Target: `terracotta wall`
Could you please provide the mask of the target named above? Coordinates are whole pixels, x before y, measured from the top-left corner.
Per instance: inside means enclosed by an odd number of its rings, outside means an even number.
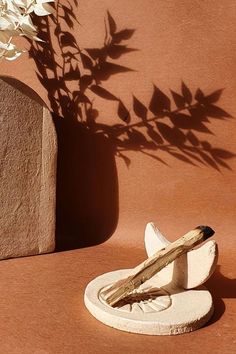
[[[106,100],[86,90],[85,94],[93,101],[93,109],[88,128],[71,118],[76,107],[64,108],[65,122],[55,118],[59,139],[58,206],[58,248],[87,245],[109,239],[112,244],[142,247],[144,226],[151,219],[172,240],[199,224],[208,224],[217,230],[216,238],[223,253],[235,244],[235,215],[236,193],[235,176],[236,160],[233,156],[236,151],[235,129],[236,103],[236,3],[232,0],[222,2],[215,0],[156,0],[114,1],[80,0],[77,8],[73,0],[73,12],[79,22],[71,29],[65,25],[65,18],[58,18],[63,30],[73,34],[75,43],[67,36],[64,40],[64,51],[70,49],[73,53],[77,44],[82,48],[103,48],[105,35],[104,18],[108,9],[113,19],[109,21],[112,38],[124,38],[120,44],[128,46],[111,48],[110,55],[105,61],[131,69],[106,66],[94,76],[100,78],[101,84],[112,95],[106,94]],[[53,57],[49,43],[39,60],[42,64],[36,67],[34,58],[27,59],[27,53],[15,62],[1,62],[1,74],[12,75],[32,87],[47,103],[55,105],[53,87],[58,87],[58,79],[54,78],[61,68],[53,66],[53,60],[62,61],[57,39],[53,31],[55,26],[51,23],[51,41],[56,53]],[[220,97],[218,91],[211,99],[219,108],[208,106],[204,108],[204,116],[202,106],[192,113],[192,117],[179,116],[173,112],[176,108],[169,89],[181,93],[182,79],[190,90],[185,89],[186,101],[199,88],[207,95],[220,89],[224,89]],[[78,90],[78,80],[75,69],[71,82],[67,81],[67,91],[60,96],[72,97],[72,93]],[[146,108],[150,108],[147,112],[147,117],[158,116],[158,129],[154,123],[149,127],[145,121]],[[36,72],[44,71],[47,64],[48,80],[43,79],[41,84]],[[140,123],[134,130],[130,129],[118,116],[131,119],[128,124]],[[167,110],[170,98],[172,115],[160,113],[160,107]],[[94,125],[93,118],[99,111],[99,115]],[[127,32],[116,33],[125,29],[135,29]],[[151,102],[154,89],[156,84],[155,95]],[[66,105],[64,97],[61,105]],[[68,1],[61,1],[65,6]],[[125,125],[118,128],[117,124]],[[126,48],[137,49],[132,51]],[[139,100],[134,100],[133,95]]]

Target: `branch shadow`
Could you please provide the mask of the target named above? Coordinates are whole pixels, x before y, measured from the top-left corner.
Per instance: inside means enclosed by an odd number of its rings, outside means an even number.
[[[233,117],[216,104],[220,98],[223,90],[217,90],[207,95],[199,88],[194,94],[183,81],[180,93],[170,90],[170,97],[154,84],[150,102],[144,103],[133,94],[132,106],[128,108],[116,94],[106,89],[106,82],[113,76],[122,73],[133,73],[133,69],[116,63],[121,57],[137,50],[128,46],[126,42],[134,36],[135,30],[127,28],[121,30],[108,10],[105,19],[105,36],[103,45],[98,48],[81,48],[72,31],[77,22],[71,3],[63,4],[59,0],[56,5],[55,15],[52,19],[35,17],[40,36],[46,43],[39,42],[31,44],[30,55],[37,65],[37,74],[41,83],[47,90],[58,138],[57,212],[56,249],[62,250],[92,245],[103,242],[111,236],[118,222],[118,181],[115,157],[122,158],[128,168],[131,162],[127,152],[136,151],[154,159],[158,162],[167,165],[163,153],[196,167],[202,166],[212,168],[220,172],[222,168],[231,169],[227,161],[235,156],[232,152],[213,146],[207,141],[199,139],[198,134],[213,135],[209,125],[213,119],[227,120]],[[116,113],[119,120],[117,124],[111,125],[99,122],[99,112],[92,101],[94,96],[112,102],[116,107]],[[50,39],[54,36],[56,43]]]
[[[46,43],[33,43],[29,54],[35,61],[37,68],[37,74],[41,83],[47,90],[57,134],[58,144],[57,200],[56,213],[56,250],[64,250],[93,245],[103,242],[108,239],[115,229],[118,221],[118,182],[114,146],[105,134],[101,134],[89,129],[88,122],[92,121],[96,114],[89,96],[90,92],[106,99],[116,102],[119,107],[119,116],[126,113],[126,109],[121,100],[100,85],[112,76],[120,73],[132,71],[132,69],[115,63],[121,56],[136,50],[124,44],[134,33],[134,29],[125,29],[118,31],[115,21],[108,11],[105,20],[105,26],[106,32],[103,46],[99,48],[80,49],[76,39],[71,32],[76,21],[71,4],[63,5],[58,1],[56,8],[56,15],[53,19],[54,25],[53,34],[60,49],[59,55],[56,54],[50,35],[52,27],[47,18],[35,18],[40,36]],[[77,89],[71,89],[71,84],[77,84]],[[63,24],[67,26],[70,30],[62,28]]]
[[[138,151],[153,158],[161,163],[166,164],[165,160],[158,155],[158,152],[164,152],[184,162],[193,166],[198,166],[203,165],[214,169],[220,172],[221,167],[231,170],[231,168],[227,161],[235,156],[235,154],[227,150],[212,146],[207,140],[201,140],[198,136],[199,133],[214,135],[209,126],[212,119],[217,119],[226,120],[232,118],[230,114],[215,104],[219,99],[223,90],[218,90],[206,95],[199,88],[194,95],[183,81],[181,87],[181,94],[171,91],[172,96],[172,100],[154,84],[153,93],[149,104],[145,104],[133,95],[133,111],[136,116],[135,123],[126,123],[109,126],[105,124],[100,124],[94,120],[90,119],[87,123],[88,127],[95,132],[106,134],[116,147],[116,155],[123,158],[128,167],[131,162],[124,154],[128,151]]]

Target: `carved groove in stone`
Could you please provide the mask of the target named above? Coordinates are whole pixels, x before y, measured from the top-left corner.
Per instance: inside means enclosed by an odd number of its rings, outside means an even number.
[[[169,294],[166,290],[159,288],[148,286],[148,287],[140,289],[135,290],[128,296],[124,299],[119,302],[115,308],[120,311],[129,312],[131,313],[134,312],[152,313],[159,312],[165,310],[171,306],[172,302],[171,298]],[[102,293],[103,289],[101,289],[99,296],[100,299],[105,305],[109,306],[102,297]]]

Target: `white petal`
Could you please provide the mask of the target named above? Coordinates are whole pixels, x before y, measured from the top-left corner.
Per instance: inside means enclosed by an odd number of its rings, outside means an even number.
[[[9,61],[11,61],[16,59],[23,53],[21,52],[12,51],[8,56],[4,55],[5,59]]]
[[[37,4],[42,4],[51,2],[55,2],[55,0],[36,0]]]
[[[36,15],[40,16],[44,16],[52,14],[54,11],[53,7],[50,5],[46,3],[44,4],[38,4],[34,7],[34,11]]]
[[[15,24],[8,18],[4,17],[1,17],[0,20],[0,30],[4,30],[3,31],[7,29],[13,29],[15,28]]]

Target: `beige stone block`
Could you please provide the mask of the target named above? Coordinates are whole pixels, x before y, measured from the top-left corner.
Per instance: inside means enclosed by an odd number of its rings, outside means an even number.
[[[52,119],[50,112],[44,107],[38,95],[32,90],[18,81],[10,78],[1,78],[0,83],[0,207],[0,259],[45,253],[55,250],[55,204],[56,172],[56,136]]]

